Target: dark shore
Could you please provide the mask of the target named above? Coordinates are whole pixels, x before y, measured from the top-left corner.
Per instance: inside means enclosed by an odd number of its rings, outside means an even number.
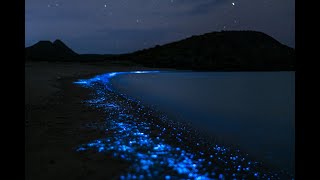
[[[117,179],[127,171],[134,172],[134,169],[130,169],[131,163],[120,158],[117,158],[109,153],[100,153],[95,149],[89,149],[84,152],[76,152],[79,146],[107,136],[113,138],[121,133],[115,131],[113,134],[106,135],[106,131],[101,124],[105,124],[107,113],[99,108],[88,107],[83,101],[92,98],[93,90],[79,87],[79,85],[72,83],[80,79],[91,78],[98,74],[117,71],[149,70],[147,68],[137,67],[115,66],[107,66],[103,64],[90,65],[86,64],[66,63],[27,63],[25,66],[26,73],[25,126],[25,150],[26,154],[25,165],[25,175],[26,179]],[[172,122],[166,122],[160,121],[149,117],[156,117],[156,114],[141,118],[142,122],[151,123],[148,129],[149,135],[154,139],[158,136],[171,147],[180,147],[188,152],[194,152],[196,157],[206,161],[211,158],[211,153],[216,153],[213,159],[214,169],[208,166],[207,171],[213,172],[217,172],[216,176],[220,177],[220,173],[226,173],[225,169],[231,168],[230,173],[236,171],[236,167],[224,164],[232,157],[228,156],[238,152],[231,150],[216,150],[213,143],[209,143],[204,139],[195,131],[187,126]],[[140,114],[133,107],[141,107],[133,102],[128,104],[131,108],[132,114],[139,119]],[[268,172],[270,168],[258,165],[251,167],[256,170],[263,170],[260,172]],[[169,133],[162,134],[160,129],[165,128]],[[180,134],[183,141],[181,142],[176,141]],[[127,103],[120,98],[118,103]],[[144,112],[148,112],[148,108],[142,108]],[[129,120],[125,123],[136,123]],[[201,156],[196,155],[201,152]],[[178,176],[175,172],[170,172]],[[181,131],[177,128],[184,129]],[[252,172],[251,176],[256,173]],[[111,97],[116,100],[118,98]]]
[[[72,63],[26,63],[25,66],[25,161],[25,180],[62,179],[111,179],[118,176],[119,172],[124,170],[127,166],[126,162],[114,159],[111,157],[107,159],[104,155],[97,153],[91,153],[85,156],[82,156],[75,152],[75,148],[81,144],[101,136],[101,131],[86,128],[85,125],[94,122],[100,122],[104,121],[104,114],[81,103],[92,91],[78,86],[72,83],[80,78],[91,77],[97,74],[112,71],[129,71],[138,68],[126,67],[122,66],[116,67],[109,67],[102,64],[93,65]]]

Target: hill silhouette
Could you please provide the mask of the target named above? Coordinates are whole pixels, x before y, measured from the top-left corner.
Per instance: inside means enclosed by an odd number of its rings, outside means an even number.
[[[192,37],[186,39],[161,46],[157,45],[156,47],[135,52],[127,55],[127,58],[137,63],[152,67],[161,67],[183,69],[206,70],[293,70],[295,62],[295,50],[280,43],[273,38],[263,33],[254,31],[223,31],[221,32],[214,32]]]
[[[127,61],[149,67],[184,69],[199,70],[214,70],[218,71],[231,70],[239,71],[256,70],[294,70],[295,64],[295,51],[294,49],[282,44],[273,38],[261,32],[253,31],[222,31],[220,32],[213,32],[187,38],[183,40],[163,45],[158,45],[152,48],[137,51],[132,53],[115,55],[96,55],[92,54],[82,55],[78,55],[69,48],[61,41],[57,40],[53,43],[46,41],[41,41],[30,47],[26,48],[27,60],[45,60],[49,61],[53,59],[56,61],[79,61],[83,62],[104,61]]]
[[[53,43],[49,41],[40,41],[37,43],[31,46],[26,48],[26,59],[29,60],[65,60],[69,58],[73,58],[79,55],[76,53],[61,41],[62,40],[56,39]]]

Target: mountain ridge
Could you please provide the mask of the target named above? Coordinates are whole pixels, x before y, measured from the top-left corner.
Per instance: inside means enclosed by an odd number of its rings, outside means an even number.
[[[195,35],[185,39],[162,45],[157,45],[151,48],[136,51],[131,53],[115,55],[107,55],[91,54],[81,55],[75,53],[60,40],[56,40],[53,44],[58,44],[64,50],[57,54],[62,56],[58,56],[51,52],[39,58],[35,58],[27,55],[27,59],[36,60],[49,60],[59,61],[90,62],[123,61],[129,61],[135,64],[139,64],[147,67],[162,68],[167,68],[216,71],[223,70],[239,71],[246,70],[294,70],[295,66],[295,49],[282,44],[272,37],[264,33],[257,31],[221,31],[219,32],[212,32],[201,35]],[[48,46],[48,41],[40,41],[32,47],[37,45]],[[25,49],[30,52],[31,47]],[[33,47],[34,55],[35,51]]]
[[[35,44],[26,48],[25,47],[26,53],[26,58],[29,59],[40,59],[38,60],[45,59],[52,59],[59,58],[63,59],[77,56],[79,55],[75,52],[59,39],[57,39],[53,42],[46,40],[42,40]]]
[[[152,48],[138,51],[128,55],[128,57],[135,62],[150,67],[158,67],[184,69],[205,70],[286,70],[290,70],[294,69],[295,63],[295,51],[294,49],[282,44],[278,41],[264,33],[256,31],[222,31],[220,32],[213,32],[190,37],[185,39],[160,46],[158,45]]]

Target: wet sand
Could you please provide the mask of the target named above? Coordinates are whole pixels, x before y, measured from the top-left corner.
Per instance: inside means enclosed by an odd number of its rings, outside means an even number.
[[[82,156],[75,152],[75,148],[80,144],[84,143],[101,136],[102,131],[86,128],[85,125],[92,122],[104,122],[104,114],[92,108],[86,106],[81,103],[89,94],[92,90],[82,88],[72,83],[79,78],[88,77],[98,74],[110,71],[125,71],[129,70],[140,69],[139,67],[134,67],[99,65],[92,65],[65,63],[26,63],[25,66],[25,179],[29,180],[46,179],[111,179],[115,177],[129,165],[126,162],[114,159],[98,153],[92,153]]]

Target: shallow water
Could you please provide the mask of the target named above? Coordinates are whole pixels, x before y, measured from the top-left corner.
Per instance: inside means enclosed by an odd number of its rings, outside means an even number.
[[[132,163],[132,167],[119,178],[126,179],[143,178],[147,177],[165,179],[175,178],[194,179],[255,178],[268,178],[290,177],[282,171],[272,170],[265,164],[253,159],[247,153],[247,149],[241,143],[244,136],[251,144],[248,149],[260,143],[259,138],[265,138],[265,134],[269,133],[270,140],[277,135],[277,130],[289,126],[286,121],[278,123],[280,127],[272,127],[273,132],[267,131],[269,126],[261,125],[257,118],[262,116],[259,112],[266,112],[265,117],[275,117],[285,111],[281,105],[273,103],[279,101],[277,92],[273,89],[265,90],[263,85],[270,76],[265,74],[249,80],[243,80],[249,76],[244,74],[236,76],[229,74],[185,73],[134,72],[130,73],[110,73],[77,82],[80,86],[95,89],[91,99],[86,101],[90,106],[104,110],[107,114],[105,123],[98,126],[105,128],[105,136],[78,147],[77,151],[85,151],[94,150],[98,152],[105,153]],[[241,150],[209,141],[201,136],[194,128],[209,132],[224,140],[227,144],[233,141],[240,145]],[[252,95],[253,92],[273,93],[275,98],[268,97],[246,98],[242,94]],[[294,134],[294,125],[293,130],[278,138],[280,143],[291,139]],[[295,101],[291,97],[292,89],[288,92],[283,82],[278,82],[278,86],[286,93],[287,99]],[[253,89],[248,86],[254,82],[256,78],[260,78],[260,88]],[[230,93],[235,91],[234,84],[244,88],[236,95]],[[265,99],[264,104],[273,105],[277,107],[270,108],[266,105],[259,107],[261,100]],[[237,108],[238,106],[245,107],[245,102],[256,109]],[[177,120],[167,116],[162,111],[172,113]],[[281,80],[278,75],[274,74],[274,79]],[[193,122],[191,127],[183,122]],[[221,92],[231,95],[227,96],[221,96]],[[209,97],[217,98],[214,103]],[[201,90],[201,83],[207,87]],[[269,113],[270,110],[278,110],[278,112]],[[276,143],[268,146],[279,147]],[[244,133],[248,135],[234,138]],[[289,147],[291,142],[285,145],[285,149]],[[158,106],[149,107],[149,103]],[[281,119],[289,118],[283,115]],[[292,72],[289,77],[295,76]],[[113,78],[111,87],[110,79]],[[270,157],[275,157],[273,152]],[[282,80],[287,81],[286,76]],[[221,100],[227,102],[221,104]],[[252,141],[255,137],[258,141]],[[292,108],[290,104],[287,109]],[[290,122],[294,120],[294,115]]]
[[[149,104],[157,104],[159,108],[166,112],[175,115],[177,120],[191,122],[193,126],[212,135],[226,143],[236,144],[248,152],[276,166],[287,169],[292,172],[294,171],[294,141],[295,129],[294,125],[295,119],[295,85],[294,81],[295,77],[294,72],[177,72],[162,72],[164,73],[139,75],[135,74],[125,75],[116,77],[112,82],[113,88],[120,92]]]

